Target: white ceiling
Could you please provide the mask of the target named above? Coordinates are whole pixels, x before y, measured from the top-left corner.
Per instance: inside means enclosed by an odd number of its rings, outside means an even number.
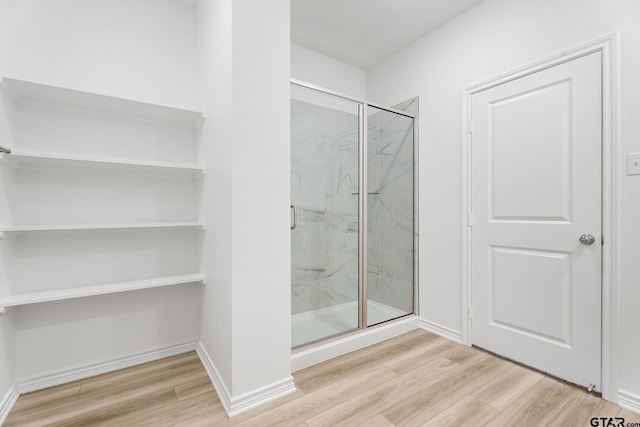
[[[474,5],[482,0],[291,0],[291,42],[362,68],[367,69]]]

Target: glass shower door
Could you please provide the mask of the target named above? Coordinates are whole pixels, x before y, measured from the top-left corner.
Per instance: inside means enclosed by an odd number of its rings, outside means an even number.
[[[358,279],[359,261],[358,246],[359,238],[358,215],[358,166],[359,120],[357,103],[292,84],[291,93],[291,176],[292,224],[291,238],[292,262],[292,346],[297,347],[350,331],[358,328]]]
[[[390,111],[368,106],[367,111],[367,210],[368,233],[367,238],[367,325],[370,326],[410,314],[414,312],[414,122],[413,118]]]

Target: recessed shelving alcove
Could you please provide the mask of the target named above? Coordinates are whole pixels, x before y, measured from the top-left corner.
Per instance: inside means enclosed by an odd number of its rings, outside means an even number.
[[[200,264],[204,226],[199,217],[203,169],[199,161],[199,136],[203,115],[199,112],[57,87],[10,78],[3,78],[0,87],[0,145],[12,151],[0,156],[0,313],[13,306],[185,284],[205,283]]]

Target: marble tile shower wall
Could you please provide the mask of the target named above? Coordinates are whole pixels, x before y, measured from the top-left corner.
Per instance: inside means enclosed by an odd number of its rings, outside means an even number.
[[[292,233],[292,314],[308,311],[351,301],[358,300],[358,170],[358,115],[296,100],[291,101],[291,136],[292,140],[291,171],[291,194],[298,211],[298,226]]]
[[[298,228],[292,232],[292,310],[293,314],[358,300],[358,114],[320,106],[292,99],[291,108],[292,120],[291,193],[298,212]],[[381,111],[368,116],[368,192],[369,240],[368,285],[369,299],[394,307],[408,313],[413,312],[413,131],[411,119],[391,113]]]

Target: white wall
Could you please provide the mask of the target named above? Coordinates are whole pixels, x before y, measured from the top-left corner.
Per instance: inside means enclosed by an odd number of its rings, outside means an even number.
[[[199,105],[196,95],[195,6],[179,0],[63,0],[52,2],[45,0],[23,0],[12,3],[5,0],[0,2],[0,32],[8,31],[4,21],[12,23],[16,33],[12,43],[0,42],[0,73],[18,78],[121,97],[181,107],[193,107]],[[80,299],[13,308],[10,316],[0,318],[0,333],[5,340],[0,351],[0,396],[4,391],[6,371],[17,373],[17,380],[22,381],[50,374],[188,342],[198,339],[202,288],[198,286],[187,286]]]
[[[350,96],[364,99],[366,94],[366,72],[362,69],[300,46],[291,42],[291,78],[306,82]]]
[[[204,260],[208,278],[203,310],[202,342],[227,389],[232,408],[244,396],[255,395],[259,398],[283,385],[293,388],[290,373],[290,285],[289,170],[290,154],[289,103],[289,1],[233,0],[203,0],[198,3],[200,51],[203,65],[201,79],[206,90],[204,102],[206,113],[202,143],[208,172],[204,190],[204,213],[208,226],[205,239],[206,255]]]
[[[199,318],[198,302],[202,297],[202,285],[190,285],[160,288],[152,291],[146,290],[24,306],[13,310],[17,347],[17,379],[19,383],[71,370],[168,347],[198,340]]]
[[[289,0],[278,0],[267,2],[260,0],[234,0],[233,28],[234,42],[234,123],[237,127],[233,142],[234,180],[232,184],[233,192],[234,239],[232,248],[234,273],[233,300],[235,310],[233,320],[234,354],[234,393],[241,394],[290,376],[290,264],[290,229],[289,225],[290,183],[289,168],[290,164],[289,19]],[[260,78],[256,78],[255,70],[260,70]],[[255,360],[258,353],[261,360]]]
[[[13,319],[12,312],[4,315],[0,314],[0,411],[2,411],[2,401],[15,383],[16,373],[16,363],[15,355],[16,351],[15,328],[12,322]],[[13,22],[12,18],[13,14],[14,0],[0,0],[0,75],[11,73],[13,66]],[[0,105],[0,112],[4,112],[4,105]],[[3,139],[6,137],[6,133],[2,133]],[[4,268],[0,261],[0,270]],[[6,125],[0,127],[6,129]],[[0,414],[0,422],[3,421]]]
[[[386,104],[393,104],[416,95],[420,97],[420,312],[425,319],[460,332],[460,262],[461,254],[460,231],[460,178],[461,92],[468,86],[619,30],[622,36],[622,143],[624,152],[640,152],[640,121],[636,119],[640,113],[640,32],[640,3],[634,0],[485,0],[464,14],[444,25],[369,71],[367,75],[367,94],[369,99]],[[617,310],[620,317],[620,358],[619,389],[640,397],[640,340],[637,333],[640,316],[638,305],[640,298],[640,265],[637,261],[640,247],[640,176],[622,176],[622,267],[620,305]]]
[[[200,57],[200,84],[205,115],[201,139],[201,156],[208,169],[204,179],[202,198],[203,218],[207,225],[203,248],[203,265],[207,278],[207,284],[204,295],[201,328],[201,342],[215,366],[219,379],[230,392],[232,384],[232,256],[231,250],[233,234],[231,229],[232,219],[232,143],[233,138],[232,89],[232,0],[200,0],[197,5],[198,50]]]
[[[0,71],[3,75],[13,73],[13,62],[14,24],[13,17],[15,0],[0,0]]]
[[[19,0],[16,4],[13,20],[15,27],[15,74],[23,79],[155,103],[193,108],[197,90],[195,77],[196,59],[194,5],[178,0],[59,0],[54,2],[46,0]]]

